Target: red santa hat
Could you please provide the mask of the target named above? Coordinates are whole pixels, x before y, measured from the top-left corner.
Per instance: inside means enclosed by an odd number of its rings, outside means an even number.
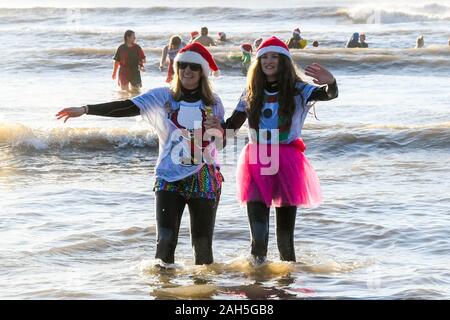
[[[240,46],[240,50],[243,52],[250,53],[252,52],[252,45],[248,43],[245,43]]]
[[[187,45],[179,51],[174,60],[175,66],[178,62],[182,62],[195,63],[201,65],[204,74],[207,78],[211,72],[215,76],[219,76],[220,72],[211,54],[206,47],[205,47],[200,43],[196,42]]]
[[[264,54],[269,52],[273,52],[277,53],[282,54],[292,59],[290,52],[286,44],[278,38],[274,36],[272,36],[261,43],[257,50],[256,57],[257,58],[261,57]]]
[[[199,32],[197,31],[192,31],[190,34],[191,38],[194,38],[198,36],[199,34]]]

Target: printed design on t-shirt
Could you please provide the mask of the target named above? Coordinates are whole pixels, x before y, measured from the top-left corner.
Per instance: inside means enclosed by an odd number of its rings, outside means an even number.
[[[289,133],[289,127],[287,123],[287,117],[283,115],[280,115],[278,98],[278,94],[266,94],[264,104],[261,112],[259,129],[265,131],[261,132],[263,139],[268,143],[272,143],[270,142],[277,137],[273,137],[274,130],[278,128],[278,142],[283,142],[287,140]],[[259,141],[259,135],[258,138]]]
[[[172,111],[169,115],[170,120],[180,131],[183,141],[181,141],[184,145],[183,149],[185,152],[181,160],[181,164],[186,165],[195,165],[200,164],[203,160],[198,157],[203,155],[203,150],[209,145],[210,141],[203,141],[203,133],[205,132],[205,128],[203,124],[206,118],[206,112],[197,105],[188,106],[181,103],[178,109]]]

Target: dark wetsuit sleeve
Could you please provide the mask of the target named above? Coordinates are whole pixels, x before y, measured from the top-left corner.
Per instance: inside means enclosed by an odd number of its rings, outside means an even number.
[[[127,117],[136,116],[140,115],[140,109],[130,100],[125,100],[123,101],[116,101],[107,103],[88,105],[88,113],[86,114],[94,115],[110,117]]]
[[[247,116],[246,112],[234,110],[231,116],[225,121],[224,128],[227,129],[232,129],[236,131],[244,124],[247,118]]]
[[[309,101],[325,101],[334,99],[338,97],[338,88],[336,80],[331,84],[327,85],[328,86],[319,87],[312,92],[308,100]]]

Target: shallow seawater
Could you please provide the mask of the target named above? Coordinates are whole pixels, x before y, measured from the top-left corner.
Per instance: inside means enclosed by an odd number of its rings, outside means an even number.
[[[330,102],[318,102],[315,107],[316,117],[309,115],[303,133],[307,156],[319,175],[324,197],[324,204],[315,209],[299,209],[295,229],[296,263],[279,262],[272,211],[268,263],[257,268],[249,262],[250,239],[245,208],[236,201],[235,173],[236,163],[247,128],[240,129],[237,146],[230,141],[221,157],[225,181],[217,215],[214,238],[214,265],[194,266],[189,231],[189,212],[184,212],[174,266],[167,270],[159,270],[154,259],[156,230],[153,168],[157,158],[157,138],[152,129],[138,118],[114,119],[86,116],[63,123],[55,120],[54,114],[63,107],[125,99],[132,96],[119,91],[111,77],[112,57],[125,29],[134,28],[147,56],[148,63],[142,77],[145,90],[164,85],[165,74],[157,70],[161,49],[172,32],[179,32],[184,38],[198,23],[173,24],[189,15],[203,15],[212,33],[225,30],[231,41],[212,50],[223,76],[212,81],[226,108],[226,116],[230,116],[246,83],[240,71],[238,45],[272,33],[286,39],[298,22],[285,9],[290,3],[281,2],[273,11],[264,6],[259,10],[234,2],[225,8],[214,2],[213,7],[184,9],[170,7],[140,8],[138,3],[127,5],[117,1],[102,9],[76,1],[70,10],[47,1],[38,9],[23,0],[21,9],[0,9],[0,42],[10,43],[0,64],[0,75],[4,78],[0,103],[0,296],[6,299],[428,299],[450,299],[450,110],[450,50],[448,46],[450,5],[446,0],[401,6],[382,4],[378,6],[360,1],[329,1],[312,6],[296,5],[292,12],[303,12],[302,34],[309,39],[319,39],[320,48],[293,51],[294,61],[301,67],[316,61],[333,71],[339,85],[339,98]],[[341,49],[353,31],[365,31],[371,46],[367,51]],[[427,42],[424,50],[412,49],[419,33],[424,33]],[[154,18],[154,24],[149,24],[149,14]]]

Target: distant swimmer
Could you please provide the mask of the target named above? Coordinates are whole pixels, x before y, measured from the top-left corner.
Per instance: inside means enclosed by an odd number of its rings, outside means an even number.
[[[138,91],[142,84],[140,72],[143,68],[144,63],[146,63],[146,57],[141,47],[136,44],[136,39],[135,32],[131,30],[127,30],[124,35],[124,44],[120,45],[115,54],[114,58],[115,62],[112,77],[114,81],[116,78],[118,68],[119,70],[119,76],[118,83],[122,90],[133,91]]]
[[[424,37],[425,36],[421,35],[416,39],[416,47],[414,48],[423,48],[424,46]]]
[[[361,33],[359,37],[360,43],[360,47],[363,48],[367,48],[369,47],[368,43],[365,42],[366,38],[366,37],[365,33]]]
[[[212,38],[208,36],[208,28],[206,27],[202,27],[201,30],[201,35],[193,40],[193,42],[197,42],[207,47],[210,46],[216,46],[216,44]]]
[[[176,35],[175,35],[170,38],[169,43],[169,44],[164,47],[162,51],[162,54],[159,67],[160,71],[162,71],[167,61],[169,62],[167,74],[166,82],[169,83],[171,82],[173,77],[174,71],[173,67],[174,59],[179,51],[181,49],[187,45],[182,41],[180,36]]]
[[[192,43],[196,37],[197,38],[199,36],[199,32],[197,31],[193,31],[190,33],[190,37],[191,37],[189,41],[189,43]]]
[[[218,42],[223,43],[227,42],[227,37],[225,32],[218,32],[217,37],[218,37],[217,40]]]
[[[360,47],[359,38],[359,33],[356,32],[352,34],[352,35],[348,41],[346,45],[346,48],[358,48]]]
[[[256,49],[257,49],[263,40],[263,39],[264,38],[260,37],[258,38],[254,41],[253,45],[255,48]]]
[[[240,46],[241,53],[242,51],[242,71],[244,75],[247,75],[247,72],[249,67],[251,63],[251,57],[252,49],[252,45],[248,43],[245,43]]]
[[[293,31],[293,35],[286,43],[289,49],[303,49],[305,48],[307,44],[307,40],[302,38],[301,35],[300,29],[298,28],[297,28]]]
[[[319,43],[316,39],[314,42],[313,40],[312,46],[316,48],[319,47]]]

